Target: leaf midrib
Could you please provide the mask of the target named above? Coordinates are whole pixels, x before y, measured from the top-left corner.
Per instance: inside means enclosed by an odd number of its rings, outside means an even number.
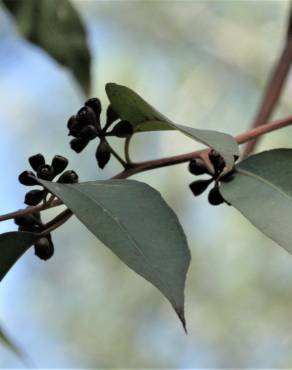
[[[292,200],[292,197],[290,196],[286,193],[280,188],[279,188],[269,181],[252,172],[243,169],[237,168],[237,172],[238,172],[246,176],[247,176],[251,177],[264,184],[272,188],[282,195],[290,200]]]
[[[159,269],[155,266],[152,265],[149,260],[143,252],[139,247],[136,240],[132,237],[125,225],[122,222],[118,221],[116,217],[106,208],[99,202],[95,199],[90,196],[91,195],[86,194],[76,187],[73,188],[83,196],[91,201],[93,201],[96,205],[104,210],[109,216],[120,228],[122,230],[129,240],[133,242],[134,246],[141,254],[145,260],[148,267],[148,271],[155,274],[155,276],[162,286],[166,287],[171,292],[170,285],[164,282],[161,279],[159,275]],[[172,304],[176,305],[175,299],[172,296],[171,298],[175,300],[171,300]],[[103,186],[102,184],[98,184],[98,185]]]

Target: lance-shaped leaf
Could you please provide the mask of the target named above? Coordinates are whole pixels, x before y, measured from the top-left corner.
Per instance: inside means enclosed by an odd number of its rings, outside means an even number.
[[[135,132],[144,131],[169,130],[175,130],[176,128],[172,126],[172,122],[165,116],[159,112],[136,93],[128,87],[112,83],[107,83],[105,88],[109,101],[122,120],[129,121],[132,125],[135,131]]]
[[[132,269],[156,286],[169,300],[185,327],[184,308],[184,290],[186,275],[190,260],[190,254],[184,232],[176,216],[157,191],[146,184],[130,180],[114,180],[90,182],[70,185],[54,183],[39,180],[43,185],[64,202],[64,203],[91,232],[109,248],[125,263]]]
[[[276,149],[257,154],[250,157],[237,165],[235,175],[233,180],[229,182],[221,184],[220,191],[223,197],[236,208],[253,224],[266,235],[283,247],[292,254],[292,149]]]
[[[160,113],[136,93],[127,87],[112,83],[108,83],[106,86],[106,91],[110,102],[114,109],[122,119],[130,122],[133,126],[135,132],[162,130],[177,130],[191,138],[212,148],[221,154],[225,161],[228,168],[231,169],[234,163],[234,156],[239,156],[239,151],[238,146],[234,138],[230,135],[216,131],[208,130],[201,130],[181,125],[174,123],[166,117]]]
[[[35,243],[38,238],[39,237],[35,234],[27,232],[9,232],[0,234],[0,281],[1,281],[14,264],[29,248],[31,246]]]
[[[21,33],[25,38],[43,49],[59,63],[67,68],[71,71],[82,87],[86,94],[89,94],[90,84],[90,54],[87,42],[86,30],[78,13],[72,4],[70,0],[3,0],[3,2],[15,18],[16,22]]]

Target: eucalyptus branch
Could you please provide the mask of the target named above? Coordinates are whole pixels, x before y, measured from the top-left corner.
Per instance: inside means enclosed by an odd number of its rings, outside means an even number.
[[[45,210],[59,206],[63,204],[59,199],[56,199],[55,201],[50,204],[42,204],[40,205],[27,207],[27,208],[12,212],[6,214],[0,215],[0,222],[5,221],[10,219],[14,219],[15,217],[28,215],[31,214]]]
[[[204,149],[196,151],[174,156],[136,163],[131,163],[131,165],[125,163],[126,167],[123,171],[111,178],[114,179],[125,179],[135,174],[146,171],[187,162],[195,158],[202,158],[207,165],[208,165],[206,158],[210,149]],[[268,133],[292,124],[292,116],[289,117],[271,122],[271,123],[254,128],[236,137],[235,138],[238,144],[242,144]],[[35,213],[41,211],[58,206],[63,204],[58,198],[50,204],[44,204],[36,206],[28,207],[24,209],[9,213],[0,216],[0,222],[6,220],[13,219],[18,216],[22,216]],[[67,209],[58,216],[50,222],[46,226],[50,230],[45,232],[51,231],[50,227],[56,228],[62,225],[72,213]]]
[[[127,169],[113,177],[115,179],[122,179],[127,178],[135,174],[146,171],[159,168],[178,164],[190,161],[191,159],[198,158],[202,158],[206,164],[206,155],[209,151],[209,149],[204,149],[180,155],[173,156],[142,162],[137,163],[133,163],[131,168]],[[274,121],[266,125],[257,127],[235,137],[238,144],[242,144],[261,136],[265,134],[279,129],[283,127],[288,126],[292,124],[292,116],[282,119]]]

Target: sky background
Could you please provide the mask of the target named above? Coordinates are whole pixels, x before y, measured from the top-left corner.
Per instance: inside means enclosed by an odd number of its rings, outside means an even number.
[[[189,335],[185,335],[170,305],[154,287],[130,270],[94,237],[74,217],[53,235],[56,249],[54,258],[45,263],[36,258],[31,250],[15,265],[1,284],[0,297],[0,316],[3,327],[28,355],[35,366],[45,368],[170,368],[252,367],[287,368],[292,367],[292,257],[251,225],[234,209],[226,205],[209,207],[205,194],[195,200],[187,186],[194,179],[184,164],[133,176],[137,180],[146,182],[158,190],[177,214],[187,234],[192,257],[186,288],[186,313]],[[74,1],[88,29],[92,59],[92,96],[100,97],[105,108],[108,104],[104,90],[105,83],[114,82],[131,87],[165,115],[178,123],[199,128],[215,129],[235,135],[245,131],[254,116],[269,73],[283,44],[289,3],[282,1]],[[23,207],[24,187],[17,182],[18,174],[28,168],[27,157],[40,152],[50,161],[56,153],[70,158],[70,168],[77,170],[82,181],[110,178],[121,169],[114,160],[103,172],[97,168],[94,156],[95,144],[91,144],[80,156],[70,150],[66,126],[67,119],[81,107],[85,98],[69,71],[56,64],[45,52],[23,40],[18,34],[13,21],[4,9],[0,7],[0,122],[1,214]],[[201,146],[180,133],[158,133],[137,134],[131,148],[132,157],[139,161],[194,150]],[[280,147],[291,147],[291,127],[264,137],[257,150]],[[292,82],[290,78],[274,118],[291,114]],[[0,367],[5,368],[25,367],[14,355],[0,346]],[[12,222],[0,223],[0,232],[16,229]],[[47,211],[45,217],[50,218],[55,211]],[[115,141],[117,150],[121,149],[120,143]]]

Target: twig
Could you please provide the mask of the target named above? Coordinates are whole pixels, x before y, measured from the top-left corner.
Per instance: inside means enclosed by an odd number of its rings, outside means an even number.
[[[208,154],[209,149],[204,149],[180,155],[179,155],[162,158],[154,160],[136,163],[132,163],[130,167],[126,167],[122,172],[114,176],[112,179],[124,179],[141,172],[182,163],[190,161],[191,159],[199,157],[205,159],[207,152]],[[292,124],[292,116],[289,117],[271,122],[271,123],[254,128],[240,135],[235,138],[238,144],[242,144],[265,134],[279,129]],[[30,214],[50,208],[52,208],[63,204],[60,200],[56,200],[50,205],[40,205],[13,212],[0,216],[0,222],[20,216]],[[46,226],[50,226],[50,222]],[[56,221],[52,220],[53,224]],[[65,210],[70,212],[69,210]]]
[[[42,204],[37,206],[33,206],[13,212],[2,215],[0,215],[0,223],[1,221],[5,221],[11,219],[12,219],[18,216],[22,216],[35,213],[41,211],[55,207],[59,206],[63,204],[60,200],[56,200],[51,204]]]
[[[138,173],[158,168],[174,165],[186,162],[199,157],[204,159],[205,155],[210,149],[201,150],[179,155],[148,161],[136,163],[130,168],[120,173],[113,177],[115,179],[123,179],[131,176]],[[236,137],[235,138],[238,144],[242,144],[270,132],[277,130],[281,128],[292,124],[292,116],[271,122],[270,124],[265,125],[254,128]]]

